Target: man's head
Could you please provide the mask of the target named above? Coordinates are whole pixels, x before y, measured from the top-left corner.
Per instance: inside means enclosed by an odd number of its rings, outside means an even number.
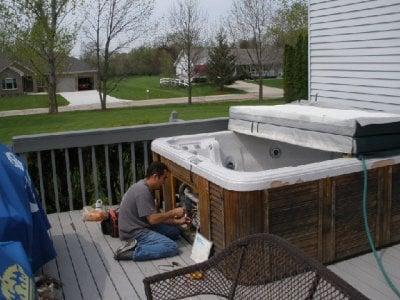
[[[150,189],[155,190],[156,190],[160,189],[164,182],[167,176],[167,172],[168,170],[167,166],[163,163],[159,162],[152,162],[148,167],[146,173],[146,183]]]

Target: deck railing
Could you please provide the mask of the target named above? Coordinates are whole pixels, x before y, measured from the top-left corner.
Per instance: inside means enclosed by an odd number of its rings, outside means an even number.
[[[218,131],[227,129],[227,118],[216,118],[214,119],[176,122],[107,129],[102,129],[23,136],[14,137],[12,141],[13,150],[22,156],[26,162],[42,200],[43,208],[48,212],[59,212],[69,210],[80,209],[86,205],[92,204],[96,199],[101,198],[105,204],[113,205],[119,202],[122,196],[131,184],[144,176],[144,171],[151,160],[150,149],[151,140],[162,137]]]

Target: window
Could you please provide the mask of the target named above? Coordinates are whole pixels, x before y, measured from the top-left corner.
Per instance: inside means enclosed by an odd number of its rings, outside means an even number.
[[[17,88],[17,82],[15,78],[7,78],[2,80],[2,89],[5,90],[16,90]]]

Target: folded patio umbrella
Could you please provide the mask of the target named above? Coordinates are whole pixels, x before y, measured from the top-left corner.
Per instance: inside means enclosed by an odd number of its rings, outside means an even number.
[[[14,154],[6,147],[0,144],[0,242],[13,241],[18,241],[22,244],[31,265],[32,271],[35,272],[43,265],[52,259],[56,256],[52,241],[48,233],[50,226],[47,217],[42,208],[39,198],[23,161]]]

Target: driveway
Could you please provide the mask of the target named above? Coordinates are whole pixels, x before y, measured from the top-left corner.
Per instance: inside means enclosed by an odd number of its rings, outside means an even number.
[[[239,89],[245,91],[246,93],[253,94],[258,96],[259,88],[258,84],[251,83],[239,80],[236,81],[236,82],[229,86],[229,87]],[[263,98],[279,98],[283,97],[283,90],[278,88],[269,87],[264,85],[263,88]]]
[[[98,92],[95,90],[91,90],[87,91],[69,92],[64,92],[60,93],[70,104],[67,106],[76,106],[85,105],[100,104],[100,100]],[[130,100],[124,100],[113,97],[108,95],[107,98],[107,103],[122,103]]]
[[[68,92],[60,93],[60,94],[71,103],[67,106],[59,107],[59,112],[63,112],[81,110],[96,110],[100,109],[100,100],[97,91],[94,90],[90,91]],[[244,90],[246,94],[231,94],[193,97],[192,99],[193,103],[199,103],[223,101],[233,101],[254,100],[258,98],[258,85],[241,81],[236,81],[231,87]],[[187,97],[160,99],[138,100],[124,100],[109,96],[107,96],[107,108],[140,107],[147,106],[171,104],[187,103]],[[24,115],[43,114],[48,113],[48,108],[37,108],[35,109],[16,110],[4,111],[0,111],[0,117],[14,116],[19,115]],[[263,89],[263,96],[270,99],[283,97],[283,90],[264,86]]]
[[[100,105],[100,99],[97,90],[90,90],[88,91],[69,92],[65,92],[59,93],[70,103],[68,107],[74,106],[89,105]],[[215,100],[211,98],[219,98],[219,100],[228,99],[233,99],[237,97],[242,98],[248,98],[250,97],[256,99],[258,96],[258,84],[249,83],[244,81],[237,81],[228,87],[239,89],[245,91],[248,95],[244,96],[239,94],[235,96],[236,95],[230,95],[203,97],[195,97],[200,99],[203,98],[207,99],[209,97],[211,101]],[[150,104],[149,100],[143,101],[136,101],[119,99],[108,95],[107,98],[107,104],[118,103],[124,106],[135,106],[139,104]],[[274,88],[263,86],[263,98],[278,98],[283,97],[283,89]],[[154,99],[154,106],[158,101],[160,104],[173,103],[177,103],[177,99]],[[132,103],[132,102],[136,102],[136,105]]]

